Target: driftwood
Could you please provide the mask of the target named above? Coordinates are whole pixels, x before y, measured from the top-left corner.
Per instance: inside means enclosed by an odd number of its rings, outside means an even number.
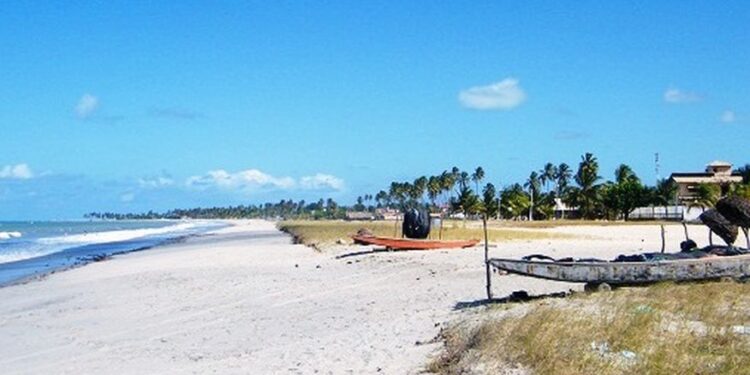
[[[726,197],[719,200],[716,205],[716,209],[728,220],[734,224],[741,227],[745,236],[747,245],[750,249],[750,237],[748,237],[748,227],[750,227],[750,201],[740,197]]]
[[[725,218],[720,212],[715,209],[711,209],[702,213],[698,218],[714,233],[715,233],[725,241],[730,247],[735,241],[738,234],[738,230],[737,226]]]
[[[735,225],[746,228],[750,227],[750,201],[740,197],[726,197],[719,200],[716,204],[716,210],[730,222]]]

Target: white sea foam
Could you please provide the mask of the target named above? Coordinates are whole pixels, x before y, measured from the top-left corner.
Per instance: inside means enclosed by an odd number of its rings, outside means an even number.
[[[165,227],[110,231],[86,233],[71,235],[43,238],[37,240],[38,242],[46,245],[65,244],[90,244],[114,242],[125,241],[148,236],[152,236],[164,234],[181,232],[196,228],[198,225],[195,223],[181,223]]]
[[[17,250],[0,252],[0,263],[6,263],[26,259],[38,257],[53,253],[62,250],[58,247],[45,247],[47,248],[29,249],[21,249]]]
[[[142,238],[155,237],[168,237],[191,233],[217,226],[217,222],[201,221],[182,222],[164,227],[105,231],[31,239],[27,236],[25,242],[16,244],[5,242],[11,247],[0,248],[0,263],[4,263],[43,256],[65,250],[66,248],[95,244],[100,244],[125,241]],[[4,239],[17,238],[23,235],[19,232],[0,232],[0,241]]]
[[[0,240],[3,240],[13,238],[17,238],[22,236],[22,234],[20,232],[16,231],[12,231],[8,232],[0,232]]]

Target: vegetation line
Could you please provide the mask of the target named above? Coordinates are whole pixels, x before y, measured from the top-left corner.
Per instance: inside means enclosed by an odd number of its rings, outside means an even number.
[[[314,202],[287,200],[271,203],[206,208],[176,209],[161,213],[151,211],[139,214],[133,213],[92,212],[85,215],[86,218],[105,219],[256,218],[309,219],[345,219],[348,212],[374,212],[378,209],[403,210],[407,208],[421,208],[447,215],[460,214],[475,218],[484,217],[514,220],[584,219],[593,220],[628,220],[631,212],[638,207],[659,207],[677,204],[677,185],[669,179],[661,179],[653,186],[644,185],[632,169],[626,164],[619,165],[614,172],[614,179],[603,182],[597,158],[591,152],[582,155],[575,172],[567,163],[547,163],[538,171],[532,171],[524,183],[513,183],[499,190],[492,183],[482,184],[486,179],[484,169],[480,166],[470,173],[455,167],[433,176],[421,176],[410,182],[392,182],[387,190],[381,190],[375,194],[360,195],[354,205],[343,206],[331,198]],[[688,208],[696,207],[705,208],[713,205],[721,193],[716,185],[702,184],[697,187],[695,200],[689,203]],[[743,184],[732,185],[729,194],[750,198],[750,163],[736,170],[743,176]],[[559,203],[569,209],[555,210]]]

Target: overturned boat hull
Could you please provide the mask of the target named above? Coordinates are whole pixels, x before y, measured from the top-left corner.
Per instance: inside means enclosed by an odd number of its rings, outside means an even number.
[[[476,246],[480,240],[453,240],[449,241],[439,240],[427,240],[400,238],[369,236],[362,236],[356,235],[351,237],[357,244],[381,246],[394,250],[426,250],[449,249],[457,249]]]
[[[488,261],[495,268],[515,274],[560,281],[589,283],[626,284],[643,284],[664,281],[692,281],[718,279],[728,277],[739,279],[744,279],[750,277],[750,254],[729,256],[713,256],[695,259],[666,260],[642,262],[561,262],[539,261],[493,258]]]

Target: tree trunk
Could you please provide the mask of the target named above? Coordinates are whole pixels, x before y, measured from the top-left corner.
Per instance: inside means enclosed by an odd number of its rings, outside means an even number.
[[[490,300],[492,299],[491,282],[491,273],[488,252],[489,247],[488,246],[488,238],[487,219],[486,215],[483,215],[483,222],[484,238],[485,242],[484,247],[484,256],[486,272],[486,287],[487,299]]]
[[[533,190],[530,189],[530,203],[528,219],[529,221],[533,221],[533,217],[534,199]]]

